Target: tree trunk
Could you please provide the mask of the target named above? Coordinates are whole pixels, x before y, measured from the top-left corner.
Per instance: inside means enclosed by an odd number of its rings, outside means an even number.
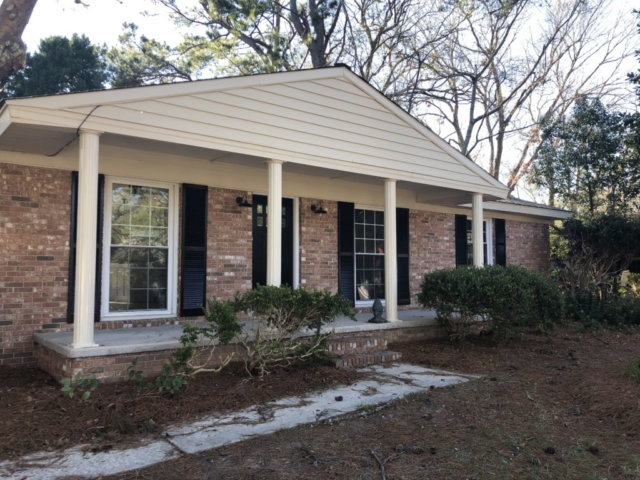
[[[4,0],[0,8],[0,78],[4,78],[13,73],[23,68],[26,60],[26,47],[24,43],[21,39],[23,32],[29,21],[30,17],[38,0]]]

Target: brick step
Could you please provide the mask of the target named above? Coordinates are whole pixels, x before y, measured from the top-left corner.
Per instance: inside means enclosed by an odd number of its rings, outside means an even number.
[[[403,357],[401,353],[393,351],[377,351],[379,352],[366,353],[347,355],[334,359],[335,368],[353,368],[362,367],[374,364],[385,363],[399,361]]]
[[[336,355],[348,355],[370,353],[387,350],[387,339],[380,337],[337,337],[330,339],[328,347],[330,353]]]

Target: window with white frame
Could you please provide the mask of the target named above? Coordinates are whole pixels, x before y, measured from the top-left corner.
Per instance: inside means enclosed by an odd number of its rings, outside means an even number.
[[[483,241],[484,263],[485,265],[489,265],[493,264],[492,245],[492,239],[491,222],[486,220],[483,223]],[[473,246],[472,223],[472,219],[467,219],[467,265],[474,265],[473,260]]]
[[[384,212],[371,209],[355,208],[355,215],[355,278],[355,297],[358,302],[372,301],[377,298],[384,299],[385,295],[384,221]]]
[[[123,316],[145,314],[153,315],[174,314],[176,241],[175,214],[175,185],[117,179],[108,179],[105,191],[105,246],[103,288],[103,315],[119,318]]]

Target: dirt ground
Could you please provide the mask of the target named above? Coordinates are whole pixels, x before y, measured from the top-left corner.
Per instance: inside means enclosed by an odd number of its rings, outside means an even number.
[[[557,330],[551,337],[531,335],[498,347],[487,337],[473,338],[462,344],[434,341],[390,346],[404,354],[403,360],[429,366],[485,375],[484,379],[446,389],[438,389],[394,403],[374,414],[333,424],[321,423],[303,426],[192,456],[188,456],[136,472],[114,476],[110,480],[152,479],[157,480],[180,479],[428,479],[640,479],[640,385],[624,373],[630,361],[640,356],[640,335],[611,332],[594,335],[568,327]]]
[[[77,398],[70,399],[60,391],[61,385],[36,368],[16,368],[0,367],[0,459],[15,458],[28,452],[61,449],[84,443],[92,445],[94,449],[107,449],[117,447],[145,436],[157,435],[163,427],[174,423],[196,419],[207,413],[239,410],[255,404],[342,384],[349,384],[362,376],[356,372],[340,370],[327,366],[306,366],[292,367],[275,372],[261,380],[255,379],[249,381],[243,365],[231,365],[220,374],[201,374],[177,395],[135,395],[131,383],[101,385],[86,403]]]

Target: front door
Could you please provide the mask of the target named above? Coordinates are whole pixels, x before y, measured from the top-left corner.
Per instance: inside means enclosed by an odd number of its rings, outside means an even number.
[[[267,271],[267,196],[253,194],[253,201],[253,288],[257,285],[266,285]],[[282,285],[293,285],[293,209],[293,199],[282,198],[282,251],[281,256],[282,266],[281,281]]]

